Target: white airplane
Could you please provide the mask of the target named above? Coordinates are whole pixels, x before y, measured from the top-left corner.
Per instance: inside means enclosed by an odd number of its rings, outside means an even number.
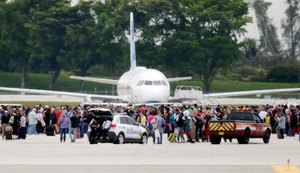
[[[130,70],[126,72],[121,76],[119,80],[115,80],[89,77],[71,76],[69,77],[72,79],[102,83],[106,84],[117,85],[117,96],[109,95],[105,95],[89,94],[68,92],[30,89],[0,87],[0,90],[15,92],[38,94],[51,95],[62,95],[86,98],[87,101],[92,101],[93,98],[104,99],[108,99],[115,100],[124,101],[135,104],[138,103],[150,103],[152,102],[163,103],[167,102],[170,98],[170,86],[169,82],[171,82],[191,79],[191,77],[168,78],[161,72],[157,70],[153,69],[148,69],[145,67],[136,67],[136,57],[134,35],[134,24],[133,13],[130,13],[130,62],[131,60]],[[216,98],[222,97],[237,96],[260,94],[274,93],[283,92],[291,92],[300,91],[300,88],[291,88],[287,89],[279,89],[263,90],[245,91],[235,92],[221,93],[205,94],[201,94],[201,97]]]

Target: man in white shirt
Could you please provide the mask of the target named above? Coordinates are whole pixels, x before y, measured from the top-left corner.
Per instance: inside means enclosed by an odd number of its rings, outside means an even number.
[[[259,116],[264,122],[267,114],[267,112],[263,109],[265,108],[260,108]]]
[[[109,129],[111,126],[112,123],[107,117],[106,120],[103,122],[102,127],[103,136],[103,140],[106,140],[107,134],[109,130]]]
[[[36,108],[33,108],[29,114],[28,115],[28,132],[29,136],[31,134],[37,134],[36,130],[37,120]]]

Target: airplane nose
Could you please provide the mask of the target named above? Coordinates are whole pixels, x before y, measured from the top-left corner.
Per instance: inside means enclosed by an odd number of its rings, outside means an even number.
[[[138,103],[149,102],[166,102],[168,99],[170,95],[170,90],[167,88],[158,88],[154,89],[152,88],[150,89],[142,90],[138,90],[133,93],[133,95],[135,99]]]

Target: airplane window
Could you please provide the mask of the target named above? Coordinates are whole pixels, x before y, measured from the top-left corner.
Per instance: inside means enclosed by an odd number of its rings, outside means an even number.
[[[166,86],[167,86],[166,82],[164,81],[162,81],[162,84]]]
[[[160,81],[154,81],[154,85],[162,85],[162,82]]]
[[[145,81],[145,83],[143,84],[148,85],[153,85],[153,82],[151,81]]]

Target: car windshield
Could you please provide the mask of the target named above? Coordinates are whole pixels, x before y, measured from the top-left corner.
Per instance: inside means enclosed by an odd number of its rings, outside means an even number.
[[[231,112],[228,116],[227,120],[233,120],[248,121],[253,121],[253,116],[251,112]]]

